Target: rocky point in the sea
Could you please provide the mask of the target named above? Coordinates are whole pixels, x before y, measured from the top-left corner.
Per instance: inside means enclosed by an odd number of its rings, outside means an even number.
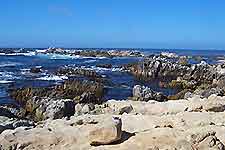
[[[203,97],[207,97],[211,95],[211,94],[224,95],[224,84],[225,78],[224,69],[223,65],[219,64],[209,64],[202,60],[199,64],[189,64],[187,60],[179,60],[184,58],[184,56],[175,57],[174,59],[171,59],[172,55],[168,60],[163,54],[163,58],[161,55],[154,55],[149,57],[146,57],[144,61],[136,63],[125,65],[124,68],[138,79],[151,81],[156,79],[160,81],[158,86],[165,87],[174,88],[178,90],[178,92],[176,95],[172,95],[167,98],[172,99],[178,99],[183,98],[187,91],[192,93],[200,95]]]
[[[76,56],[93,57],[105,57],[109,58],[118,57],[141,57],[144,55],[141,52],[132,50],[106,50],[108,51],[102,50],[85,49],[79,50],[69,50],[58,48],[51,48],[51,47],[45,50],[40,50],[36,51],[36,53],[51,54],[58,54],[67,55]]]

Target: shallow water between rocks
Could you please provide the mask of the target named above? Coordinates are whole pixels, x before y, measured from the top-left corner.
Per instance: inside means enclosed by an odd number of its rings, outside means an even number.
[[[140,81],[136,79],[133,76],[126,72],[121,72],[118,67],[125,64],[141,61],[144,58],[140,57],[123,57],[119,58],[89,57],[84,57],[72,56],[56,54],[36,54],[34,49],[25,49],[25,52],[18,52],[18,49],[11,49],[9,54],[7,54],[8,49],[0,49],[5,52],[0,54],[0,104],[7,103],[14,103],[13,99],[10,99],[8,90],[13,88],[26,87],[44,87],[62,83],[65,78],[56,75],[52,75],[58,68],[66,65],[89,68],[94,70],[106,78],[110,81],[110,85],[105,85],[106,92],[105,99],[112,99],[121,100],[126,98],[132,95],[132,89],[134,85],[138,84],[145,85],[149,87],[158,92],[162,92],[166,95],[170,95],[176,93],[176,90],[172,89],[160,88],[158,84],[158,80],[146,82],[147,81]],[[163,50],[141,49],[136,49],[147,55],[154,54],[158,54],[164,51],[169,52],[173,52],[179,55],[194,56],[202,56],[206,62],[212,64],[218,61],[222,61],[225,54],[225,51],[216,51],[218,52],[207,50]],[[30,73],[29,69],[34,67],[41,67],[44,71],[41,73]],[[99,64],[112,64],[113,67],[109,69],[105,68],[95,67]],[[199,63],[196,61],[191,59],[189,63]],[[100,49],[103,50],[109,50],[107,49]]]

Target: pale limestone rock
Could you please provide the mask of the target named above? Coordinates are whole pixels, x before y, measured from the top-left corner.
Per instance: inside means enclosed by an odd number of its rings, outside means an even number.
[[[77,114],[81,114],[82,109],[82,105],[78,103],[78,104],[75,105],[75,113]]]
[[[90,109],[88,104],[85,104],[82,109],[81,111],[83,114],[87,114],[90,113]]]
[[[219,106],[223,105],[224,97],[212,96],[208,98],[201,99],[194,96],[187,100],[170,101],[161,103],[154,101],[145,102],[131,101],[109,101],[100,108],[104,114],[95,115],[85,114],[77,116],[71,116],[69,120],[63,119],[51,120],[47,120],[33,129],[23,128],[17,128],[13,130],[4,130],[0,136],[0,143],[3,149],[22,149],[26,150],[33,149],[50,149],[59,150],[63,149],[74,150],[134,150],[140,149],[146,150],[155,149],[164,150],[168,149],[170,150],[181,149],[185,150],[196,149],[223,150],[225,141],[225,111],[218,111],[214,110],[210,111],[206,105],[210,107],[219,104]],[[123,124],[120,128],[120,132],[117,132],[114,121],[112,120],[113,114],[126,107],[132,105],[133,111],[125,114],[116,116],[120,117]],[[98,144],[106,144],[108,145],[92,146],[89,144],[93,142]],[[99,134],[93,134],[93,141],[91,139],[90,133],[95,133],[95,132]],[[114,141],[118,141],[115,143],[110,143]],[[103,138],[105,134],[107,138]]]
[[[122,122],[120,118],[114,117],[110,120],[107,120],[107,122],[103,122],[102,124],[92,131],[90,131],[89,136],[89,140],[91,145],[104,145],[112,143],[120,140],[121,138],[122,132],[121,127],[122,129]]]

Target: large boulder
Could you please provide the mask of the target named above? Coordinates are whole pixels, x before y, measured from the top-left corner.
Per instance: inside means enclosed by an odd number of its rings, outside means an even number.
[[[122,122],[120,118],[114,117],[110,120],[108,120],[97,127],[92,131],[90,131],[89,136],[89,140],[91,145],[105,145],[110,144],[114,142],[119,141],[121,139],[122,131]]]

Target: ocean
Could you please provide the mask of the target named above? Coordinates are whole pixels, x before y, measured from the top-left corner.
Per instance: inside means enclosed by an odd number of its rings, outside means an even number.
[[[153,90],[162,92],[167,95],[174,94],[176,91],[170,89],[166,89],[160,88],[156,82],[146,82],[137,80],[133,76],[126,72],[122,72],[118,67],[122,65],[134,62],[140,61],[144,58],[138,57],[123,57],[119,58],[91,57],[82,57],[65,55],[55,54],[36,54],[35,51],[37,49],[27,49],[23,50],[15,49],[6,49],[0,48],[1,52],[0,53],[0,104],[15,103],[9,96],[9,90],[13,88],[28,87],[43,87],[50,86],[62,83],[65,78],[61,76],[52,75],[58,68],[66,65],[89,68],[94,70],[103,76],[104,76],[110,80],[112,84],[104,86],[107,90],[105,95],[105,99],[111,99],[122,100],[132,95],[132,90],[133,86],[137,84],[146,85],[152,88]],[[198,56],[202,56],[206,62],[212,64],[224,59],[225,51],[221,50],[163,50],[159,49],[155,50],[151,49],[131,49],[133,50],[137,50],[142,52],[146,55],[156,54],[160,54],[162,52],[171,52],[175,53],[179,55]],[[35,74],[29,72],[29,69],[35,67],[41,67],[45,72]],[[113,67],[109,69],[104,68],[96,67],[97,64],[112,64]],[[98,49],[101,50],[110,50],[108,49]],[[190,63],[198,63],[193,61]]]

